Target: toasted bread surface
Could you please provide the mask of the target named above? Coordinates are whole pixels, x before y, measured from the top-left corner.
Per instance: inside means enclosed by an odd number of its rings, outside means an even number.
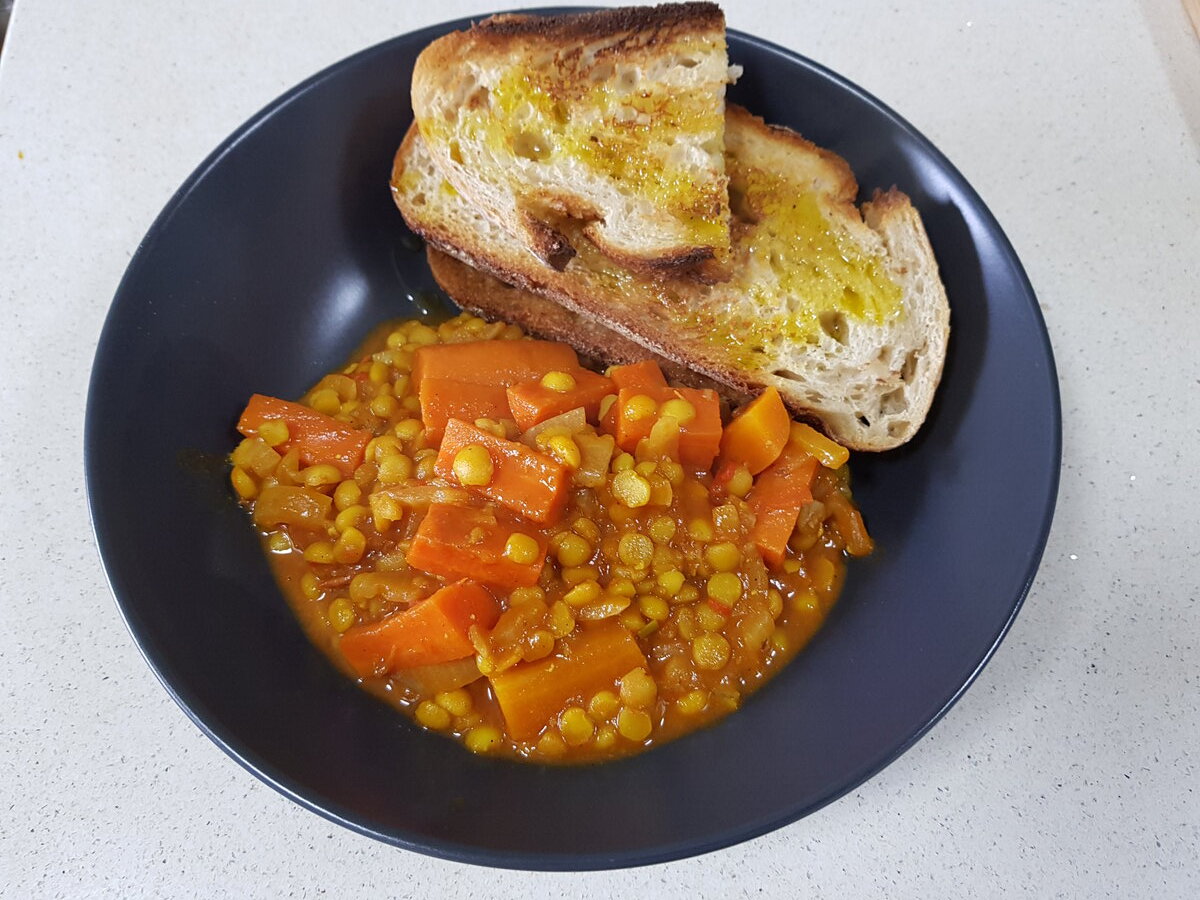
[[[723,155],[724,93],[729,74],[722,13],[714,3],[686,3],[555,16],[501,15],[440,38],[422,52],[413,71],[412,101],[416,119],[428,151],[449,183],[472,203],[482,208],[530,251],[553,267],[563,267],[583,240],[623,267],[643,271],[695,271],[718,278],[727,270],[730,223]]]
[[[774,385],[795,414],[817,419],[829,435],[854,450],[887,450],[908,441],[924,421],[941,374],[949,330],[949,306],[920,217],[905,195],[894,189],[878,194],[859,211],[852,203],[859,189],[846,162],[788,130],[769,126],[740,107],[727,109],[726,149],[732,212],[732,278],[721,284],[702,284],[687,278],[653,278],[617,265],[585,244],[561,271],[537,262],[483,210],[472,205],[446,183],[414,128],[397,153],[393,174],[393,195],[409,226],[436,247],[504,281],[554,301],[644,347],[747,395]]]

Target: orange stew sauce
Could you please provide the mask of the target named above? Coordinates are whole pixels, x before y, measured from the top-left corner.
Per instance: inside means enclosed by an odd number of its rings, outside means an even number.
[[[453,736],[472,752],[543,762],[586,762],[624,756],[670,740],[730,713],[811,639],[838,597],[848,556],[866,555],[873,547],[849,493],[846,451],[806,425],[793,423],[773,389],[731,416],[713,392],[670,386],[654,361],[597,372],[583,368],[570,346],[527,339],[517,327],[464,314],[436,325],[410,320],[381,329],[347,368],[326,376],[297,403],[254,395],[237,425],[244,438],[232,453],[231,484],[261,535],[285,594],[310,638],[349,676],[430,730]]]

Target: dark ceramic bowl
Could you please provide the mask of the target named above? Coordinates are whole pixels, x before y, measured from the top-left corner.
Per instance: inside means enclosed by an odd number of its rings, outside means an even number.
[[[435,286],[388,193],[390,160],[410,120],[409,74],[420,49],[464,20],[398,37],[339,63],[284,95],[232,135],[190,177],[153,225],[128,268],[106,321],[92,373],[86,424],[86,467],[94,528],[108,576],[130,630],[167,690],[203,731],[244,767],[297,802],[357,831],[402,847],[477,864],[544,869],[585,869],[637,865],[695,854],[751,838],[802,817],[850,790],[897,758],[961,696],[1009,628],[1035,573],[1051,521],[1060,464],[1060,411],[1052,354],[1034,294],[1009,243],[982,201],[938,150],[893,112],[831,71],[757,38],[730,33],[730,55],[746,72],[730,96],[772,122],[786,124],[848,158],[865,190],[896,184],[909,193],[924,217],[953,306],[953,335],[945,376],[932,415],[917,439],[899,452],[855,458],[856,493],[880,550],[853,567],[843,597],[823,632],[789,668],[719,725],[632,759],[591,767],[543,767],[472,756],[445,738],[424,732],[341,676],[305,638],[282,598],[256,540],[225,484],[224,457],[236,441],[232,423],[252,391],[293,398],[333,367],[381,320],[415,313],[417,297]]]

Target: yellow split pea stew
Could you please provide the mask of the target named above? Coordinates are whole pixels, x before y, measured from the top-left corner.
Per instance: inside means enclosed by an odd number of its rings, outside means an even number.
[[[325,376],[299,403],[254,394],[241,417],[230,482],[259,530],[286,595],[311,638],[340,668],[430,730],[453,736],[473,752],[544,762],[596,761],[631,754],[684,734],[729,713],[809,640],[837,599],[848,557],[869,554],[872,545],[849,491],[845,449],[790,417],[773,388],[729,417],[714,391],[671,386],[654,360],[589,371],[566,344],[527,339],[517,327],[463,315],[435,325],[409,320],[382,331],[345,370]]]

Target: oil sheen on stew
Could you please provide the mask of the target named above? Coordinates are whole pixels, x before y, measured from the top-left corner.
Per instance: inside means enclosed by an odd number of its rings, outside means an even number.
[[[237,425],[244,438],[232,452],[231,484],[260,534],[285,595],[310,638],[345,673],[429,730],[455,738],[471,752],[538,762],[593,762],[639,752],[725,717],[807,643],[838,597],[848,556],[866,555],[873,548],[848,489],[847,452],[806,425],[792,422],[773,389],[731,415],[712,391],[671,386],[653,360],[593,372],[565,344],[530,340],[516,327],[463,314],[437,324],[408,320],[381,327],[346,368],[323,378],[297,403],[255,394]]]

